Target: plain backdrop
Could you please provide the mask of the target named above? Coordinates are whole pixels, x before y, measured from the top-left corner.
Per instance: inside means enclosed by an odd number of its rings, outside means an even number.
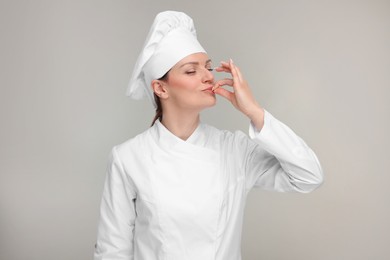
[[[259,104],[292,129],[316,152],[325,172],[325,184],[310,194],[276,193],[253,189],[248,197],[243,231],[242,254],[244,260],[343,260],[390,259],[390,173],[389,169],[390,95],[390,2],[374,0],[358,1],[301,0],[293,1],[206,1],[46,0],[0,0],[0,134],[0,260],[73,260],[92,259],[99,215],[99,208],[109,151],[112,147],[147,129],[154,115],[153,106],[147,101],[134,101],[124,95],[133,67],[155,15],[164,10],[184,11],[194,19],[199,39],[216,66],[221,60],[233,59],[248,81]],[[217,105],[202,112],[201,120],[222,129],[248,131],[249,120],[222,97],[217,96]]]

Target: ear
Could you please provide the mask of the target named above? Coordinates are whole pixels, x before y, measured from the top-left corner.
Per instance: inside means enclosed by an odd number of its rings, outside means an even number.
[[[166,87],[166,83],[160,80],[152,80],[151,85],[154,92],[158,97],[164,99],[168,98],[168,92]]]

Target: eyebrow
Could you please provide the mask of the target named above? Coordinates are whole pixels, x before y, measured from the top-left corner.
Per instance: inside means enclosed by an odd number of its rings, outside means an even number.
[[[178,68],[180,68],[186,65],[190,64],[199,65],[199,62],[188,62],[183,64]],[[211,59],[208,59],[205,64],[207,64],[211,62]]]

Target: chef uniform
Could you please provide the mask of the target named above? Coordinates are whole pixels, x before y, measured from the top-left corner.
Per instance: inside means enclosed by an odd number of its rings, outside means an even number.
[[[97,241],[94,256],[96,260],[241,260],[241,238],[243,217],[246,199],[250,190],[255,187],[270,191],[307,193],[317,188],[323,182],[323,171],[315,154],[300,137],[295,134],[290,128],[278,120],[269,111],[265,110],[264,124],[261,130],[257,129],[251,120],[247,135],[241,131],[220,130],[201,121],[188,139],[184,140],[174,135],[158,119],[152,127],[120,144],[113,147],[110,154],[105,183],[102,197]],[[204,51],[197,41],[191,18],[183,13],[167,11],[157,15],[143,50],[137,62],[127,93],[131,98],[140,98],[149,97],[153,102],[150,84],[151,79],[160,77],[182,58],[194,52]],[[171,63],[162,70],[151,70],[145,64],[153,60],[158,63],[164,63],[153,55],[164,48],[159,45],[169,33],[177,27],[190,25],[185,37],[179,37],[189,53],[184,52],[172,59]],[[150,56],[145,54],[156,33],[161,27],[161,20],[165,31],[154,46]],[[172,45],[173,39],[165,39]],[[194,40],[190,47],[185,45]]]

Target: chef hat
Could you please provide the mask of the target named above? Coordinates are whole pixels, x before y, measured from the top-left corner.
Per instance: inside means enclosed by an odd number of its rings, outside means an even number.
[[[191,18],[183,12],[169,11],[165,11],[157,14],[149,32],[146,40],[134,68],[126,93],[127,96],[134,99],[142,99],[146,97],[150,99],[155,107],[157,108],[151,85],[152,80],[160,78],[166,73],[178,62],[185,57],[191,54],[200,52],[207,53],[197,40],[195,27]]]

